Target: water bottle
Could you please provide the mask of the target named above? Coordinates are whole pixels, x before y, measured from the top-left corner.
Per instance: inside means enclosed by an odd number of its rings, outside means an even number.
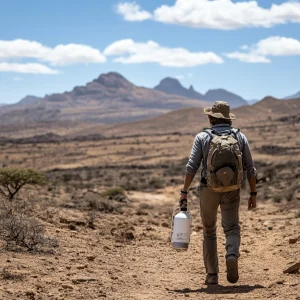
[[[192,217],[190,212],[188,211],[187,206],[187,202],[186,200],[182,200],[180,206],[176,208],[173,212],[172,217],[171,241],[173,249],[180,250],[187,250],[189,246],[190,240],[191,229],[192,221]],[[179,213],[175,214],[178,209],[180,209]]]

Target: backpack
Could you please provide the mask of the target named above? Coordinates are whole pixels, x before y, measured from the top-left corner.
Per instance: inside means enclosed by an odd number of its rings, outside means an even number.
[[[227,192],[237,190],[241,188],[243,179],[243,174],[242,155],[237,138],[238,129],[232,129],[221,132],[212,129],[203,130],[208,133],[211,138],[209,146],[209,150],[207,158],[207,164],[206,179],[208,188],[216,192]]]

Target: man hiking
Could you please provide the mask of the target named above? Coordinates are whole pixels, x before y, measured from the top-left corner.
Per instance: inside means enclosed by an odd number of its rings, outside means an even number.
[[[216,230],[217,211],[219,204],[221,209],[222,225],[226,238],[226,257],[227,279],[230,283],[236,283],[239,277],[238,272],[238,264],[240,240],[239,211],[240,197],[240,189],[245,183],[245,176],[248,179],[251,191],[248,203],[248,209],[256,208],[256,171],[253,164],[252,158],[247,139],[242,133],[232,127],[232,122],[235,118],[234,114],[230,113],[230,105],[226,102],[220,101],[216,101],[211,108],[204,109],[204,112],[208,117],[211,127],[196,135],[187,166],[183,189],[181,190],[180,205],[187,205],[188,190],[201,163],[202,163],[201,178],[199,189],[201,215],[203,226],[203,257],[207,275],[205,282],[207,284],[218,284],[218,274],[219,270],[217,249]]]

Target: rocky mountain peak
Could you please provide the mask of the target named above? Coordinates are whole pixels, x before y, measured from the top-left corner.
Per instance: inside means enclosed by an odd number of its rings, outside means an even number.
[[[32,104],[37,102],[42,99],[39,97],[38,97],[31,95],[27,95],[27,96],[20,100],[19,103],[19,104],[23,104],[27,105],[28,104]]]
[[[110,73],[102,74],[94,81],[94,82],[102,85],[108,87],[117,88],[128,87],[133,85],[124,77],[118,73],[114,72],[108,72]]]

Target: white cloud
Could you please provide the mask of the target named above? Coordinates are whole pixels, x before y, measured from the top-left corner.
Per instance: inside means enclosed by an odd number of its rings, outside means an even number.
[[[44,65],[37,63],[14,63],[0,62],[0,72],[10,72],[21,73],[40,74],[55,74],[59,73],[57,70],[51,69]]]
[[[145,19],[153,19],[159,22],[171,24],[175,24],[198,28],[209,28],[227,30],[248,27],[263,27],[268,28],[279,24],[292,23],[300,23],[300,2],[292,2],[288,1],[280,4],[272,4],[267,8],[260,7],[257,1],[250,1],[234,2],[230,0],[177,0],[173,6],[163,5],[159,7],[152,13],[144,11],[136,3],[122,3],[122,8],[127,7],[127,14],[123,13],[124,19],[132,21],[140,21],[144,19],[136,17],[133,16],[139,16],[139,12],[143,12],[144,18]],[[130,10],[129,7],[136,8]]]
[[[86,45],[74,44],[69,44],[65,45],[59,45],[54,48],[50,51],[49,56],[43,57],[42,60],[49,62],[54,65],[65,65],[83,63],[102,63],[106,62],[105,56],[101,54],[99,50]]]
[[[16,40],[7,41],[5,40],[0,40],[0,59],[32,58],[36,59],[41,61],[48,62],[53,65],[65,65],[83,63],[102,63],[106,61],[105,55],[101,54],[99,50],[86,45],[76,44],[57,45],[57,46],[53,48],[47,47],[35,41],[31,41],[27,40],[18,39]]]
[[[255,51],[263,55],[270,56],[291,56],[300,55],[300,40],[298,40],[291,38],[277,36],[273,36],[259,41],[255,47]]]
[[[274,36],[261,40],[254,45],[241,48],[249,51],[247,52],[234,52],[225,54],[228,58],[235,59],[246,62],[251,63],[268,63],[272,61],[267,57],[276,56],[295,56],[300,55],[300,41],[295,39],[291,38],[277,36]]]
[[[223,63],[222,58],[212,52],[191,52],[183,48],[171,48],[163,47],[153,41],[149,41],[145,43],[137,43],[130,39],[115,41],[104,50],[104,55],[111,56],[119,56],[113,61],[125,64],[144,63],[157,63],[162,66],[175,67],[192,67],[205,64],[218,64]]]
[[[138,4],[134,3],[120,3],[117,7],[116,9],[117,13],[123,16],[125,20],[130,21],[143,21],[151,18],[152,17],[151,13],[148,12],[141,9],[141,8]]]
[[[264,56],[259,55],[254,53],[247,53],[237,52],[233,52],[231,53],[225,54],[225,56],[231,59],[236,59],[243,62],[252,63],[270,63],[271,61],[267,58]]]

